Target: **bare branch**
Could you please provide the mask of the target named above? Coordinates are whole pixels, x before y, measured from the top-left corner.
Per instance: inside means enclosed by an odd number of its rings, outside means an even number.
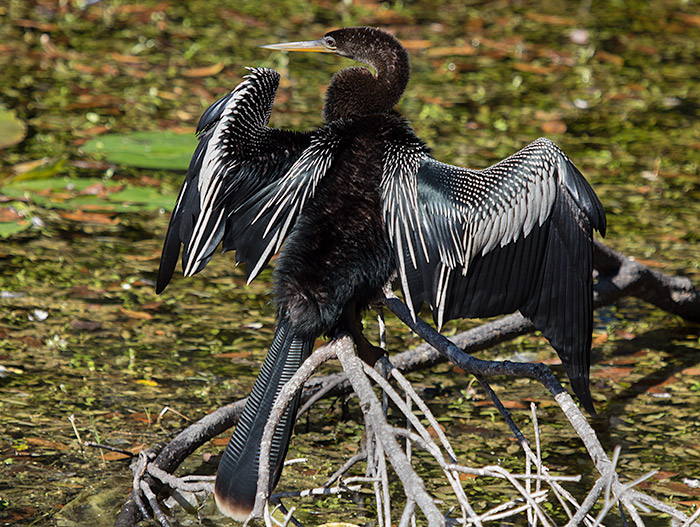
[[[273,407],[264,430],[260,446],[259,468],[256,501],[250,517],[257,518],[262,517],[265,503],[269,494],[269,456],[275,429],[295,395],[303,386],[306,380],[325,362],[335,356],[335,351],[331,343],[320,347],[308,357],[297,371],[283,387],[277,397],[276,403]]]
[[[426,491],[423,482],[414,472],[384,418],[380,403],[377,399],[367,379],[363,373],[362,363],[353,351],[352,340],[345,335],[331,344],[336,346],[336,354],[355,392],[360,398],[362,412],[373,422],[374,430],[399,478],[402,482],[407,495],[416,502],[426,517],[430,526],[445,526],[445,520]]]
[[[391,522],[390,496],[381,478],[384,453],[407,487],[407,498],[399,526],[415,525],[415,503],[419,505],[431,525],[444,525],[445,520],[413,470],[408,456],[398,448],[397,436],[408,437],[406,448],[409,455],[412,443],[426,448],[440,464],[462,507],[462,518],[450,521],[477,524],[524,511],[531,511],[531,524],[548,522],[539,505],[546,497],[540,489],[540,482],[546,481],[569,518],[569,525],[594,524],[588,513],[604,492],[608,495],[603,506],[607,513],[617,502],[622,504],[636,525],[644,525],[636,507],[649,506],[689,525],[695,525],[700,512],[688,517],[675,509],[632,488],[641,478],[622,485],[616,472],[615,459],[609,459],[584,416],[547,367],[537,364],[483,361],[468,354],[532,331],[532,324],[519,314],[511,315],[457,335],[450,342],[421,320],[413,321],[405,307],[392,293],[384,302],[404,322],[429,343],[393,356],[391,374],[405,394],[405,401],[379,376],[368,372],[382,388],[383,397],[390,397],[402,410],[416,432],[395,430],[381,415],[381,406],[351,349],[353,343],[346,337],[322,347],[342,351],[342,365],[354,376],[350,384],[344,374],[334,374],[307,381],[304,390],[305,410],[322,397],[356,390],[368,427],[366,451],[355,456],[330,478],[326,488],[357,462],[366,459],[372,473],[371,483],[378,485],[378,502],[384,522]],[[449,359],[466,371],[474,373],[508,423],[523,449],[526,461],[525,474],[502,474],[524,496],[477,515],[471,510],[459,482],[458,471],[494,476],[495,471],[456,466],[454,453],[440,427],[410,385],[398,372],[425,367]],[[536,453],[532,452],[528,442],[485,379],[493,374],[537,379],[551,393],[578,434],[601,475],[581,505],[560,483],[573,477],[552,476],[543,464],[535,414],[532,421],[535,428]],[[179,488],[188,484],[206,489],[206,482],[196,484],[170,476],[181,461],[207,440],[233,425],[242,411],[245,399],[221,408],[188,427],[155,456],[155,451],[144,452],[132,462],[134,487],[115,524],[122,527],[135,525],[139,513],[147,517],[147,506],[139,496],[144,495],[159,521],[164,518],[154,497],[163,481]],[[669,276],[629,259],[601,244],[596,243],[595,267],[599,271],[594,300],[597,307],[611,303],[623,296],[632,295],[692,321],[700,322],[700,295],[688,278]],[[434,442],[420,421],[412,418],[414,403],[437,433],[441,447]],[[261,465],[258,500],[266,500],[269,476],[264,474],[267,464],[261,453]],[[293,519],[291,513],[285,513],[284,523],[271,519],[269,507],[259,510],[269,525],[285,525]],[[309,369],[298,377],[294,386],[285,387],[292,394],[314,370],[310,362]],[[261,451],[269,452],[269,444],[262,443]],[[316,495],[313,489],[297,495]],[[530,472],[529,463],[535,464],[536,474]],[[536,481],[534,493],[528,484],[532,480]],[[348,483],[339,483],[334,489],[343,487]],[[274,410],[281,415],[284,408]],[[273,430],[272,420],[267,426]]]
[[[635,296],[668,312],[676,314],[692,322],[700,322],[700,294],[688,277],[673,276],[657,271],[626,257],[620,253],[599,242],[595,242],[594,261],[595,268],[599,270],[601,276],[597,289],[598,294],[605,303],[611,303],[624,296]]]
[[[366,460],[367,456],[367,452],[363,449],[363,451],[357,454],[352,457],[347,461],[332,475],[328,479],[324,484],[323,487],[330,487],[331,484],[341,477],[350,470],[353,466],[359,462]]]

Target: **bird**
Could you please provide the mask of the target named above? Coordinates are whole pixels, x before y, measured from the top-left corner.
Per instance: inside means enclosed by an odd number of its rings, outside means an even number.
[[[575,394],[588,412],[595,413],[589,387],[593,302],[592,252],[594,230],[605,235],[605,211],[594,190],[566,154],[554,142],[542,137],[487,169],[462,168],[438,161],[396,108],[410,79],[409,55],[396,37],[378,28],[353,27],[333,30],[317,40],[264,45],[271,50],[331,53],[361,63],[334,73],[326,90],[322,125],[301,133],[268,126],[280,75],[268,68],[251,68],[241,83],[204,112],[196,129],[199,139],[172,214],[164,243],[156,285],[160,294],[173,276],[180,253],[185,277],[202,271],[220,245],[223,252],[234,250],[236,263],[244,263],[249,284],[277,254],[271,281],[277,320],[273,340],[250,395],[217,470],[214,499],[223,514],[242,521],[251,513],[255,501],[261,435],[278,392],[311,352],[316,338],[350,333],[361,357],[371,364],[381,352],[362,335],[361,314],[393,278],[414,318],[426,304],[438,328],[454,318],[484,317],[520,311],[547,338],[560,357]],[[299,403],[298,394],[275,429],[270,456],[271,490],[280,478]]]

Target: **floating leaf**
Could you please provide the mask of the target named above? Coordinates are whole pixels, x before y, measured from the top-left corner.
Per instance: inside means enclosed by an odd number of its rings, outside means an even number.
[[[596,50],[595,57],[603,61],[608,62],[617,66],[622,66],[624,63],[624,59],[620,56],[605,52],[606,51]]]
[[[629,367],[606,367],[600,369],[597,373],[597,377],[604,379],[609,379],[614,382],[617,382],[628,378],[633,372],[635,368]]]
[[[188,69],[183,72],[185,76],[190,77],[203,77],[216,75],[222,71],[225,65],[221,62],[215,64],[210,66],[197,68]]]
[[[71,326],[76,329],[83,331],[96,331],[102,329],[102,325],[100,322],[85,320],[78,319],[71,322]]]
[[[31,227],[31,222],[27,220],[22,220],[18,222],[0,222],[0,237],[7,238],[25,230]]]
[[[22,217],[16,209],[11,206],[6,207],[0,207],[0,222],[13,222],[22,219]]]
[[[142,63],[146,61],[148,57],[141,56],[129,55],[117,53],[112,53],[112,58],[118,62],[125,63]]]
[[[513,63],[514,68],[519,71],[544,75],[551,73],[556,70],[556,66],[546,66],[523,62]]]
[[[566,133],[567,127],[564,121],[558,120],[545,121],[545,122],[541,124],[541,128],[544,133],[549,134],[561,134]]]
[[[28,444],[44,448],[47,448],[55,450],[66,450],[69,448],[66,444],[55,441],[34,437],[27,437],[26,440]]]
[[[127,454],[119,452],[107,452],[102,455],[102,458],[106,461],[115,461],[127,459],[132,459],[130,458],[134,457]]]
[[[186,170],[197,143],[196,138],[190,134],[178,134],[168,131],[154,131],[152,132],[138,132],[126,134],[107,134],[88,141],[83,147],[85,152],[93,154],[103,154],[107,160],[113,163],[145,168],[181,170]]]
[[[248,352],[228,352],[226,353],[214,354],[213,357],[220,358],[248,358],[252,356],[252,353]]]
[[[431,40],[423,39],[402,39],[402,43],[405,48],[409,50],[420,50],[430,48],[433,46],[433,42]]]
[[[700,27],[700,15],[685,13],[676,13],[676,15],[683,20],[686,24],[695,26]]]
[[[441,46],[429,48],[426,52],[427,57],[443,57],[456,55],[459,56],[469,56],[477,54],[477,49],[469,44],[465,44],[460,46]]]
[[[18,119],[12,110],[7,110],[4,106],[0,105],[0,150],[19,143],[24,139],[26,131],[26,127],[24,123]]]
[[[153,315],[144,311],[140,311],[130,310],[124,308],[120,306],[120,311],[125,315],[130,318],[134,319],[149,320],[153,319]]]
[[[66,163],[66,159],[52,160],[48,159],[46,160],[42,160],[37,164],[33,166],[28,170],[21,173],[12,178],[12,181],[44,180],[52,177],[61,172]]]
[[[29,202],[42,207],[57,209],[65,209],[83,215],[83,217],[65,218],[80,221],[96,221],[97,215],[90,218],[86,214],[99,212],[108,213],[129,212],[137,210],[155,210],[162,209],[171,210],[175,202],[174,196],[161,194],[158,190],[152,187],[125,187],[124,182],[105,181],[94,178],[50,178],[45,179],[13,180],[0,188],[0,193],[5,199]],[[114,223],[99,219],[97,223]]]
[[[59,190],[70,188],[80,191],[88,186],[101,181],[93,178],[76,179],[64,178],[49,178],[40,180],[14,180],[9,183],[5,184],[1,187],[3,194],[9,196],[21,196],[25,193],[32,193],[32,197],[35,192]]]
[[[0,207],[0,237],[6,238],[30,228],[34,222],[33,215],[25,203],[18,201],[10,201],[7,206]]]
[[[172,196],[165,196],[161,194],[155,189],[151,187],[132,187],[110,194],[110,200],[115,201],[148,205],[150,209],[164,208],[168,209],[172,208],[174,204]]]
[[[89,213],[79,209],[73,212],[61,212],[59,215],[65,219],[81,222],[107,225],[115,225],[119,223],[119,218],[113,218],[106,214],[94,213]]]
[[[526,13],[526,18],[540,23],[546,24],[559,25],[572,26],[577,24],[577,19],[573,17],[566,17],[554,15],[535,13]]]

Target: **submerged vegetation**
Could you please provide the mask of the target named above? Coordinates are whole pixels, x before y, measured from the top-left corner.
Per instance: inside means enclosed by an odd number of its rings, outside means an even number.
[[[21,525],[109,525],[132,484],[124,455],[87,449],[79,442],[94,441],[136,452],[225,403],[248,394],[273,332],[274,308],[268,300],[269,270],[249,287],[230,254],[217,258],[196,278],[176,279],[160,297],[152,291],[164,229],[194,143],[193,131],[202,110],[241,81],[245,66],[272,66],[284,75],[271,120],[273,126],[305,129],[319,124],[322,92],[332,72],[348,64],[333,57],[273,55],[257,46],[278,41],[315,38],[334,26],[379,25],[396,34],[410,51],[414,75],[399,109],[434,150],[437,159],[482,168],[543,135],[557,141],[590,180],[607,209],[610,245],[650,265],[700,281],[700,4],[692,1],[516,2],[389,2],[201,1],[171,2],[8,0],[0,11],[0,343],[0,522]],[[597,312],[591,387],[600,416],[592,421],[607,448],[622,445],[621,465],[630,477],[660,468],[644,490],[692,509],[700,505],[699,328],[631,298]],[[483,394],[449,364],[411,375],[466,463],[518,465],[516,445]],[[329,399],[300,423],[288,457],[309,456],[309,463],[291,466],[280,487],[317,485],[358,445],[362,430],[354,404]],[[543,389],[524,380],[495,384],[521,424],[529,421],[526,401],[536,400],[550,467],[587,476],[592,466]],[[550,360],[555,354],[541,337],[524,337],[487,353],[491,357]],[[363,524],[368,504],[328,498],[318,502],[316,523],[338,519]],[[199,474],[215,470],[208,456],[222,449],[227,437],[220,437],[191,459],[186,469]],[[400,351],[416,340],[393,321],[388,348]],[[474,488],[475,499],[487,500],[495,486]],[[448,333],[472,322],[450,323]]]

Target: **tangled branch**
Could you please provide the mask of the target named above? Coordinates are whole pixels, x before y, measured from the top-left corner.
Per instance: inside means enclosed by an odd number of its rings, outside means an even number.
[[[284,388],[268,424],[261,448],[261,467],[266,467],[271,431],[286,402],[303,386],[303,400],[312,403],[320,397],[352,391],[358,396],[367,427],[367,439],[362,452],[346,462],[322,488],[268,496],[266,491],[269,475],[261,469],[254,515],[264,518],[267,525],[287,525],[292,519],[293,510],[284,512],[282,520],[274,519],[275,504],[294,496],[310,496],[356,492],[362,485],[371,484],[377,501],[378,525],[390,525],[393,508],[388,488],[387,460],[399,477],[406,491],[406,501],[398,521],[400,526],[412,525],[418,508],[430,525],[479,525],[517,514],[528,514],[528,524],[556,525],[542,506],[552,493],[568,520],[567,525],[598,525],[610,510],[621,504],[636,526],[644,525],[638,510],[656,509],[686,526],[696,525],[700,512],[688,517],[677,509],[635,489],[650,473],[625,484],[617,470],[618,450],[609,458],[582,412],[545,365],[480,360],[469,354],[532,331],[532,323],[517,313],[467,331],[448,340],[420,319],[413,321],[406,306],[388,290],[384,304],[427,343],[379,362],[405,397],[377,372],[368,368],[354,355],[352,340],[347,335],[319,348]],[[431,365],[447,359],[477,378],[505,419],[522,448],[525,460],[525,474],[513,474],[497,466],[474,468],[460,465],[449,442],[430,412],[400,373]],[[543,463],[536,417],[533,410],[535,452],[486,381],[492,375],[536,378],[551,393],[584,445],[600,475],[581,504],[561,484],[576,480],[577,476],[553,476]],[[168,524],[154,497],[164,483],[174,488],[206,491],[212,483],[180,481],[169,476],[185,457],[206,441],[233,425],[242,411],[245,399],[219,409],[187,428],[166,446],[150,449],[133,464],[134,488],[115,525],[122,527],[136,525],[139,515],[149,516],[143,495],[160,524]],[[598,277],[595,294],[596,307],[607,305],[625,296],[635,296],[692,321],[700,321],[700,295],[687,278],[666,275],[631,260],[601,244],[596,244],[595,261]],[[485,511],[476,512],[470,505],[458,474],[469,474],[479,477],[496,477],[507,480],[519,496]],[[414,448],[427,452],[442,470],[459,508],[459,515],[440,510],[413,468],[411,454]],[[397,428],[388,422],[370,382],[375,383],[410,423],[410,428]],[[346,372],[307,380],[316,367],[336,355]],[[361,461],[367,465],[366,478],[342,479],[350,468]],[[413,404],[438,437],[436,443],[413,409]],[[599,512],[595,518],[590,513],[601,500]],[[399,439],[406,442],[405,453],[399,446]]]

